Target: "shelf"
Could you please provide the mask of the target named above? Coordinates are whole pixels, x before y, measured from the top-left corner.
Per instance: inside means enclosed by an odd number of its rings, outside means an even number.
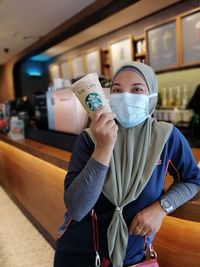
[[[134,50],[133,48],[134,53],[133,58],[134,60],[139,62],[146,63],[146,41],[144,36],[140,36],[140,37],[134,39],[133,42],[133,46]]]
[[[135,58],[147,57],[145,56],[147,55],[143,52],[144,53],[137,53],[135,54]]]
[[[106,76],[106,77],[110,77],[110,61],[109,50],[102,50],[101,54],[102,62],[102,74]]]

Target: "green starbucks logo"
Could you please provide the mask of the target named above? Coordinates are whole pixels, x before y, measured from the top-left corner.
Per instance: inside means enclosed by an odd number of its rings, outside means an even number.
[[[85,102],[86,106],[92,111],[96,111],[98,108],[103,106],[103,102],[101,96],[99,94],[95,93],[91,93],[86,97]]]

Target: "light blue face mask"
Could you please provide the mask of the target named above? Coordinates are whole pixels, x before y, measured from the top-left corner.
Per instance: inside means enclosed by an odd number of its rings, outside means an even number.
[[[137,126],[150,116],[149,111],[149,96],[141,94],[134,94],[126,92],[122,93],[114,94],[111,94],[109,101],[110,106],[112,111],[116,114],[116,118],[119,123],[124,127],[127,128]]]

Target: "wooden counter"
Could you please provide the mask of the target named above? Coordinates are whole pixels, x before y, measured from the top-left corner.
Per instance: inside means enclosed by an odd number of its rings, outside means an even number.
[[[0,182],[3,187],[10,195],[20,207],[24,213],[28,216],[38,229],[43,233],[50,243],[54,246],[57,233],[57,227],[63,223],[65,208],[63,198],[64,181],[71,153],[55,148],[27,139],[16,141],[10,139],[4,136],[0,136]]]
[[[0,136],[0,182],[5,189],[14,199],[20,207],[54,247],[57,233],[57,228],[63,223],[65,208],[63,198],[64,181],[71,153],[30,140],[24,139],[25,140],[14,141],[4,136]],[[158,234],[155,239],[154,244],[159,256],[161,267],[186,267],[190,266],[197,267],[194,262],[200,262],[200,192],[196,197],[176,210],[171,216],[167,216]],[[197,161],[200,162],[200,149],[192,149],[194,155]],[[183,255],[183,263],[175,259]],[[188,262],[191,257],[191,264],[184,265],[184,262]],[[186,252],[182,246],[189,248]]]
[[[69,161],[72,153],[59,149],[28,139],[23,139],[16,141],[9,138],[6,136],[2,135],[1,134],[0,139],[1,140],[9,144],[26,152],[30,154],[48,162],[54,165],[63,169],[67,170]]]

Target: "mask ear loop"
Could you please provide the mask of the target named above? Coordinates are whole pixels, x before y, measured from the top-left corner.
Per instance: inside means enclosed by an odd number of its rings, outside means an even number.
[[[159,95],[157,93],[153,93],[149,95],[149,98],[157,97]]]
[[[149,95],[149,99],[156,97],[158,97],[158,93],[153,93]],[[155,110],[154,108],[154,110],[150,115],[150,117],[154,114]],[[150,103],[150,102],[149,101],[149,103]]]

